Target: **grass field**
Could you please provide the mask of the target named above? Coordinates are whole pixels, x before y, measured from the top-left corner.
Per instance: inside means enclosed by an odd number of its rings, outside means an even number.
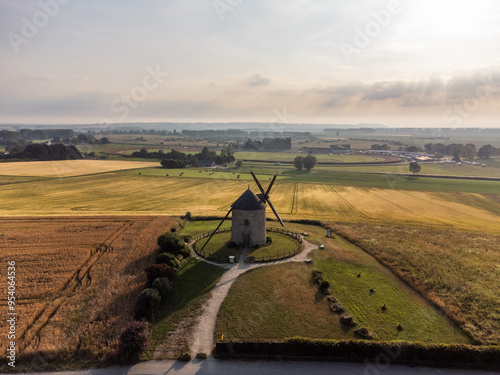
[[[240,248],[229,248],[227,245],[231,238],[231,232],[224,232],[222,233],[218,233],[213,236],[208,243],[203,249],[202,253],[205,258],[209,258],[211,260],[215,260],[224,264],[226,256],[237,256]],[[197,244],[199,252],[209,239],[209,236],[200,240]]]
[[[234,155],[237,160],[247,159],[251,160],[274,161],[285,161],[292,162],[296,156],[306,156],[308,153],[279,152],[245,152],[237,151]],[[362,163],[381,162],[386,160],[386,158],[382,156],[364,155],[340,155],[318,154],[316,157],[319,162],[346,163]]]
[[[247,340],[280,339],[296,336],[316,338],[355,339],[354,329],[340,326],[339,315],[330,311],[326,297],[311,281],[311,271],[318,268],[331,285],[332,294],[354,318],[360,327],[368,328],[377,340],[399,340],[452,343],[468,343],[469,339],[426,301],[370,256],[357,247],[340,238],[326,240],[323,228],[299,225],[290,225],[298,230],[307,230],[311,239],[322,239],[325,250],[315,250],[312,254],[313,264],[289,263],[261,268],[248,272],[235,281],[219,313],[215,336],[218,340],[223,334],[225,340]],[[403,326],[402,332],[397,329],[399,323]],[[381,309],[385,303],[387,310]]]
[[[91,217],[3,218],[0,222],[1,244],[0,263],[5,264],[13,259],[16,263],[16,306],[18,314],[16,337],[19,370],[40,370],[49,368],[72,368],[82,364],[93,365],[105,363],[116,355],[119,334],[128,325],[132,318],[135,298],[144,287],[146,280],[143,268],[154,260],[156,247],[155,238],[170,227],[174,220],[169,217]],[[7,341],[7,322],[3,318],[0,322],[0,349],[5,352]],[[42,351],[55,360],[39,358],[35,361],[27,360],[34,354]],[[0,288],[6,291],[6,277],[0,280]],[[0,303],[6,307],[6,293],[0,297]]]
[[[413,285],[437,305],[442,306],[445,311],[481,341],[500,344],[500,237],[493,235],[463,232],[454,232],[428,227],[418,229],[399,226],[388,226],[352,224],[331,225],[334,230],[358,244],[386,264],[410,284]]]
[[[486,161],[487,167],[476,166],[464,164],[460,166],[452,164],[445,164],[441,165],[432,163],[420,163],[421,169],[419,175],[426,174],[433,175],[487,177],[500,177],[500,169],[496,165],[496,161]],[[408,163],[403,163],[401,164],[387,164],[367,166],[366,165],[350,166],[330,166],[326,167],[322,166],[318,166],[317,169],[324,171],[368,172],[410,174]]]
[[[288,253],[292,253],[296,250],[299,245],[298,241],[294,239],[289,236],[283,234],[271,232],[267,232],[267,236],[271,238],[272,242],[254,249],[250,249],[249,256],[255,257],[256,259],[263,258],[267,258],[272,257],[281,256]]]
[[[143,168],[151,166],[151,162],[138,162],[116,161],[92,160],[81,159],[79,160],[49,161],[15,162],[7,163],[0,163],[0,176],[32,176],[59,177],[76,176],[107,172],[119,170]]]

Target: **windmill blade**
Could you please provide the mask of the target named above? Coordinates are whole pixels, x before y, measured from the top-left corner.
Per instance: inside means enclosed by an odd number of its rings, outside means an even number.
[[[277,173],[276,173],[273,178],[266,192],[265,196],[268,197],[268,196],[273,185],[277,177]]]
[[[286,229],[286,227],[284,223],[277,212],[266,193],[264,191],[260,183],[257,179],[255,175],[251,170],[250,172],[251,174],[258,186],[265,200],[269,205],[277,218],[283,227]],[[269,188],[268,189],[269,192],[270,188],[274,182],[276,175],[275,176]]]
[[[279,215],[273,205],[269,199],[270,198],[266,198],[266,200],[269,205],[277,218],[283,227],[286,229],[286,227],[284,223]]]
[[[266,194],[263,189],[263,188],[257,178],[253,172],[253,171],[250,170],[250,172],[252,176],[259,188],[265,200],[267,200],[266,198]]]
[[[227,218],[231,212],[232,210],[232,206],[229,211],[228,211],[226,215],[222,220],[217,227],[210,236],[208,240],[205,243],[200,250],[200,253],[204,248],[209,242],[213,236],[217,231],[223,223]]]

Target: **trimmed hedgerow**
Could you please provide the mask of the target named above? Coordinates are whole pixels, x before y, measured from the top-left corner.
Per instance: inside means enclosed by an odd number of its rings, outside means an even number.
[[[500,368],[500,346],[477,346],[457,344],[426,344],[415,342],[396,341],[392,342],[375,342],[363,340],[345,341],[311,339],[296,337],[284,341],[240,342],[220,342],[216,344],[215,354],[217,358],[252,357],[268,358],[272,357],[291,358],[310,357],[334,360],[369,361],[378,361],[383,355],[385,361],[392,363],[411,363],[437,366],[456,367],[474,366],[474,368],[496,369]]]

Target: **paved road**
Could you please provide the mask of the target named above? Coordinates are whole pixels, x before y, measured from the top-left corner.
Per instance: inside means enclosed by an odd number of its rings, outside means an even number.
[[[68,372],[26,373],[30,375],[168,375],[227,375],[293,375],[298,374],[317,375],[321,374],[330,375],[459,375],[496,375],[500,373],[483,371],[424,368],[414,368],[405,366],[343,363],[317,362],[300,362],[260,361],[223,361],[209,357],[206,361],[194,360],[190,362],[168,361],[150,361],[127,367],[116,367]]]

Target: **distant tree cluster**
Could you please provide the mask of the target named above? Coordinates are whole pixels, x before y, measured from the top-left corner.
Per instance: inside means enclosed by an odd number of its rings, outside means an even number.
[[[242,148],[245,149],[264,150],[268,151],[275,150],[289,150],[292,146],[292,141],[290,136],[285,138],[263,138],[262,141],[249,139],[243,144]]]
[[[166,153],[162,150],[155,152],[150,152],[145,148],[142,149],[131,154],[132,157],[156,159],[162,159],[161,164],[164,168],[184,168],[190,166],[196,166],[199,161],[211,161],[219,165],[235,162],[234,154],[230,148],[223,148],[218,155],[215,151],[211,151],[205,146],[200,153],[194,154],[188,154],[172,149],[170,152]]]
[[[384,143],[385,144],[372,144],[370,148],[372,150],[389,150],[390,148],[388,144]]]
[[[299,170],[305,169],[309,171],[310,170],[315,167],[317,163],[317,159],[313,154],[312,156],[311,154],[304,157],[300,156],[297,156],[294,160],[294,167],[298,169]]]
[[[452,156],[454,160],[459,161],[461,157],[470,160],[475,158],[476,156],[480,158],[489,158],[492,156],[499,155],[499,150],[490,144],[485,145],[477,150],[475,145],[470,143],[464,145],[459,143],[455,143],[447,145],[440,143],[429,143],[424,146],[425,151],[430,154],[436,154],[439,156],[449,155]]]
[[[1,159],[30,160],[41,161],[59,160],[76,159],[81,159],[82,156],[78,149],[74,146],[67,146],[60,144],[51,145],[43,144],[30,144],[23,148],[19,148],[15,147],[10,149],[8,153],[4,155],[0,155]]]
[[[0,145],[4,145],[10,147],[23,147],[38,140],[49,140],[53,144],[75,145],[80,144],[105,144],[110,143],[109,138],[103,137],[97,140],[93,135],[82,133],[76,135],[73,129],[38,129],[34,130],[28,129],[22,129],[18,131],[2,130],[0,132]]]

